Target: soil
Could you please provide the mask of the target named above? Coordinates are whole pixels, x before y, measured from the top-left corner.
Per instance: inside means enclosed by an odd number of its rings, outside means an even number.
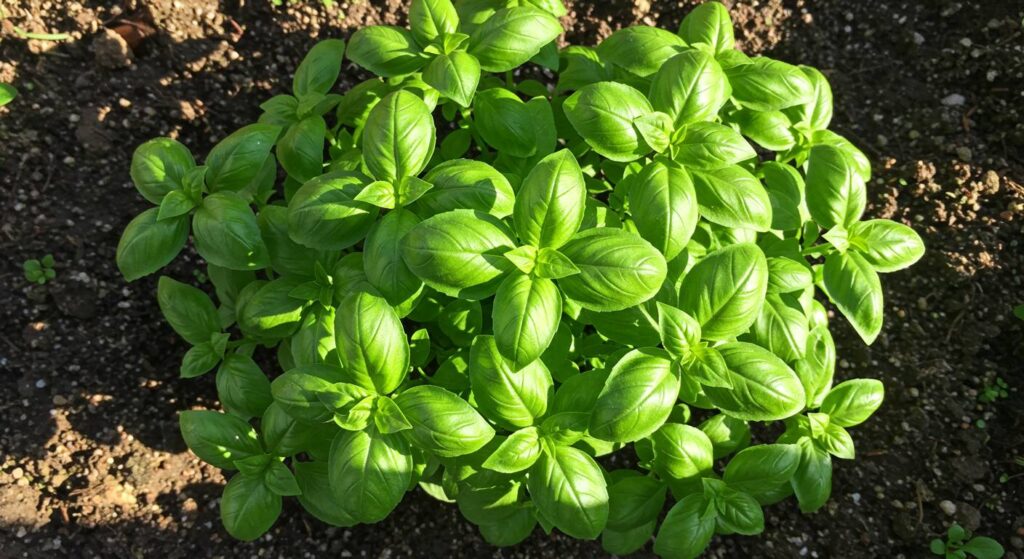
[[[258,0],[4,0],[7,19],[0,22],[0,82],[14,82],[22,94],[0,114],[0,407],[0,557],[592,557],[605,556],[598,544],[537,532],[520,546],[495,551],[449,506],[412,492],[388,521],[342,530],[326,527],[290,503],[272,531],[255,543],[233,542],[218,524],[217,504],[224,477],[186,452],[177,430],[177,410],[216,406],[212,378],[180,381],[176,365],[185,348],[157,312],[154,277],[127,285],[113,264],[120,229],[147,204],[134,192],[127,173],[131,152],[140,142],[160,134],[178,138],[198,153],[257,115],[259,102],[288,88],[291,70],[316,38],[344,36],[369,23],[404,24],[404,1],[394,0],[294,4],[277,8]],[[869,214],[913,224],[929,245],[926,257],[910,270],[885,276],[886,326],[876,345],[866,348],[841,319],[834,320],[841,361],[839,377],[880,377],[887,387],[887,402],[871,421],[855,429],[858,460],[837,462],[832,500],[816,515],[801,515],[792,500],[769,508],[764,536],[715,538],[708,557],[924,557],[929,541],[953,521],[1001,541],[1011,558],[1024,558],[1024,366],[1024,329],[1011,310],[1024,301],[1024,6],[1016,0],[972,1],[751,0],[730,3],[743,49],[818,67],[831,79],[837,108],[833,128],[857,143],[874,161]],[[648,24],[674,29],[693,2],[638,0],[574,1],[565,20],[569,42],[591,45],[622,25]],[[26,284],[20,263],[49,253],[56,258],[57,279],[41,287]],[[25,40],[14,27],[30,32],[69,33],[65,41]],[[187,279],[197,257],[189,252],[169,270]],[[999,378],[1009,385],[1008,397],[983,398]],[[342,89],[363,78],[357,68],[345,65]]]

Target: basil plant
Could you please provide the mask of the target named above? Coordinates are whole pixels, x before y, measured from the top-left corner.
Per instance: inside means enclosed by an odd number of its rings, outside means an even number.
[[[913,265],[925,248],[914,230],[889,220],[863,219],[871,170],[865,154],[828,127],[833,113],[831,87],[818,70],[736,51],[731,20],[723,5],[709,1],[685,16],[677,33],[643,25],[618,30],[595,47],[557,46],[565,9],[558,0],[413,0],[407,28],[375,26],[317,44],[296,69],[291,91],[265,101],[260,118],[219,141],[200,164],[186,146],[168,137],[145,142],[134,154],[130,174],[140,194],[154,205],[126,225],[116,262],[129,282],[161,270],[192,240],[217,297],[165,276],[158,279],[158,303],[169,324],[191,346],[180,363],[181,377],[214,373],[222,411],[183,411],[179,423],[188,448],[211,465],[233,472],[219,505],[225,529],[237,539],[252,540],[271,528],[288,496],[326,524],[345,526],[381,521],[416,487],[460,510],[494,546],[515,545],[539,528],[600,542],[609,553],[628,554],[648,544],[663,558],[699,556],[715,534],[756,535],[764,530],[763,507],[794,496],[802,512],[815,512],[829,500],[834,459],[854,459],[850,428],[867,420],[883,400],[883,385],[872,379],[835,380],[836,353],[826,305],[834,307],[869,345],[883,328],[883,296],[878,275]],[[346,60],[376,75],[341,94],[334,89]]]

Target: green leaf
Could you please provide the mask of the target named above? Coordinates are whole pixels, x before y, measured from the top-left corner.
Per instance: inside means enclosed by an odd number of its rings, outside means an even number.
[[[596,228],[583,231],[575,235],[561,250],[579,269],[581,273],[560,279],[559,284],[566,296],[576,301],[586,309],[603,312],[621,310],[644,302],[656,294],[667,274],[667,265],[661,253],[647,242],[638,236],[620,229]]]
[[[670,483],[674,492],[686,493],[699,488],[699,479],[712,471],[714,455],[712,442],[704,432],[691,426],[674,423],[666,423],[651,436],[652,468],[659,476]]]
[[[488,295],[494,289],[501,276],[514,266],[502,254],[515,246],[503,224],[487,214],[469,210],[453,210],[426,219],[411,230],[401,242],[402,256],[408,268],[429,286],[443,293],[453,296],[468,293],[479,297]]]
[[[322,174],[324,154],[324,143],[327,132],[326,123],[320,115],[314,115],[305,118],[290,127],[277,144],[277,156],[280,163],[290,177],[300,183],[304,183],[313,178]]]
[[[787,444],[764,444],[747,448],[737,453],[728,463],[723,474],[723,479],[729,487],[749,494],[758,499],[761,504],[768,504],[764,499],[769,498],[774,490],[781,485],[788,485],[800,464],[800,450],[798,446]]]
[[[512,70],[528,61],[541,50],[541,48],[555,39],[562,33],[562,28],[558,20],[550,14],[531,6],[520,6],[499,9],[471,33],[467,52],[479,59],[481,68],[489,72],[504,72]]]
[[[281,462],[273,459],[265,472],[263,478],[265,486],[273,493],[280,496],[296,496],[302,494],[294,474]]]
[[[382,77],[388,78],[412,73],[420,69],[428,61],[417,46],[413,33],[405,29],[393,26],[374,25],[359,29],[351,37],[348,49],[348,58],[358,65]]]
[[[507,359],[514,370],[520,370],[540,357],[550,344],[556,332],[562,312],[561,294],[551,279],[535,278],[522,274],[510,274],[499,287],[495,296],[492,315],[494,340],[503,357]]]
[[[393,400],[387,397],[378,397],[375,401],[375,407],[373,415],[374,422],[377,429],[380,433],[389,434],[411,429],[412,425],[401,410]]]
[[[795,66],[766,57],[756,57],[751,59],[751,63],[733,67],[726,71],[732,90],[732,97],[741,105],[757,111],[772,111],[803,104],[813,100],[815,92],[811,82],[803,72]]]
[[[704,385],[704,391],[716,408],[735,418],[753,421],[768,421],[784,419],[803,411],[806,401],[806,395],[799,378],[784,362],[769,351],[753,344],[742,342],[731,342],[716,347],[725,360],[732,389]]]
[[[627,85],[613,82],[600,82],[583,87],[564,101],[563,110],[572,126],[596,152],[614,161],[627,162],[635,160],[651,151],[651,147],[645,142],[633,123],[639,117],[654,112],[651,104],[641,92]]]
[[[526,158],[532,156],[542,149],[539,145],[538,139],[541,129],[548,128],[547,136],[554,135],[554,124],[549,105],[542,99],[525,103],[513,92],[498,86],[478,92],[474,102],[474,115],[473,126],[486,143],[498,151],[509,156]]]
[[[242,354],[228,354],[217,371],[216,378],[217,393],[223,407],[229,413],[245,419],[261,416],[273,400],[271,393],[271,385],[269,380],[252,358]]]
[[[270,403],[260,420],[260,433],[268,452],[276,456],[289,456],[299,453],[312,446],[311,441],[324,434],[324,430],[300,422],[284,411],[283,407],[276,403]],[[298,467],[295,475],[299,474]]]
[[[809,102],[788,108],[786,112],[794,123],[801,123],[811,130],[826,130],[833,116],[833,97],[830,85],[824,75],[816,69],[808,66],[798,66],[812,85],[814,93],[812,98]]]
[[[760,504],[749,494],[726,487],[715,498],[718,524],[727,531],[744,535],[757,535],[764,531],[764,515]]]
[[[693,493],[678,501],[670,510],[662,523],[655,541],[654,550],[659,556],[675,559],[694,559],[700,556],[707,547],[715,531],[716,520],[714,515],[707,516],[708,503],[703,493]]]
[[[179,416],[181,433],[186,444],[193,453],[202,460],[216,467],[226,469],[235,469],[233,461],[262,453],[256,433],[248,423],[237,417],[213,411],[198,411],[189,410],[181,412]]]
[[[164,196],[173,190],[180,189],[184,178],[188,171],[194,168],[196,164],[191,152],[181,143],[169,138],[155,138],[138,146],[133,154],[130,169],[130,176],[137,190],[145,199],[154,204],[160,204]]]
[[[677,308],[657,301],[659,332],[662,344],[668,353],[674,357],[680,357],[689,353],[694,347],[699,345],[702,334],[700,325],[693,317]]]
[[[410,351],[408,341],[399,316],[383,297],[364,291],[357,291],[349,295],[338,305],[335,324],[336,346],[346,372],[355,384],[382,395],[391,393],[405,380],[410,364]]]
[[[560,54],[563,66],[558,76],[557,91],[575,90],[587,85],[610,79],[609,73],[605,68],[595,49],[589,47],[570,45],[563,49]]]
[[[271,390],[275,403],[279,406],[290,416],[309,424],[324,423],[330,421],[336,410],[344,410],[371,396],[370,392],[356,385],[328,380],[326,372],[330,368],[325,365],[314,365],[297,367],[276,378],[271,384]]]
[[[483,467],[502,473],[511,474],[523,471],[531,467],[541,455],[542,447],[536,427],[527,427],[518,430],[511,434],[483,463]]]
[[[832,481],[832,465],[831,458],[828,452],[819,448],[807,437],[798,442],[800,450],[800,463],[791,481],[792,486],[802,512],[807,513],[814,512],[821,508],[827,501],[831,493]]]
[[[646,545],[654,534],[658,524],[657,519],[633,529],[622,531],[607,528],[602,532],[601,541],[603,550],[614,555],[625,556],[640,550]]]
[[[669,114],[678,129],[691,123],[713,120],[731,96],[731,87],[724,71],[714,57],[702,50],[690,49],[671,58],[662,64],[652,80],[649,93],[650,102],[654,109]]]
[[[553,383],[550,373],[542,360],[536,360],[516,371],[510,362],[502,357],[494,338],[490,336],[477,336],[472,345],[469,358],[469,375],[474,398],[482,414],[502,427],[512,430],[533,425],[548,409],[548,399]]]
[[[788,293],[801,292],[813,284],[813,275],[806,262],[802,260],[796,260],[786,257],[767,257],[768,273],[768,293]]]
[[[729,116],[729,121],[737,125],[741,133],[765,149],[778,152],[782,152],[793,148],[797,141],[797,136],[791,127],[791,121],[782,111],[756,111],[748,109],[742,109]]]
[[[669,148],[671,141],[671,137],[674,131],[674,125],[671,117],[664,113],[656,111],[649,114],[638,117],[634,120],[634,125],[645,142],[660,154]]]
[[[333,172],[316,178],[308,182],[296,191],[288,205],[288,231],[293,240],[308,247],[326,250],[339,250],[347,248],[362,240],[373,224],[378,212],[374,206],[355,199],[368,181],[361,175],[345,172]]]
[[[717,414],[701,423],[699,427],[701,431],[705,433],[711,441],[714,449],[714,460],[721,458],[748,446],[751,441],[751,431],[748,422],[723,414]]]
[[[158,282],[157,298],[161,311],[168,322],[178,335],[193,345],[198,345],[211,340],[211,336],[221,332],[219,318],[214,304],[204,292],[196,288],[177,281],[167,276],[161,276]]]
[[[281,513],[282,501],[281,497],[266,486],[261,478],[237,473],[226,485],[220,503],[220,514],[222,522],[227,532],[236,539],[251,542],[268,531]]]
[[[212,343],[208,342],[204,342],[190,348],[186,353],[182,360],[180,368],[180,378],[194,378],[202,375],[213,369],[221,361],[222,356],[217,353]]]
[[[536,264],[536,260],[538,249],[531,245],[524,245],[505,253],[504,256],[510,261],[524,274],[531,274]]]
[[[250,124],[232,133],[212,148],[205,160],[206,170],[205,180],[210,192],[216,193],[227,191],[234,192],[246,198],[252,195],[253,182],[259,177],[262,168],[281,131],[278,126],[267,124]]]
[[[851,227],[864,212],[867,197],[864,179],[858,173],[851,158],[838,148],[828,145],[819,145],[812,148],[807,160],[806,183],[806,201],[811,217],[822,227],[828,229],[838,226]]]
[[[581,169],[575,158],[569,150],[564,149],[542,158],[525,178],[516,196],[513,218],[516,231],[522,241],[539,248],[558,248],[565,244],[577,231],[583,220],[587,193]]]
[[[394,182],[401,178],[418,175],[426,166],[430,159],[435,145],[435,128],[430,109],[417,95],[404,90],[400,90],[387,95],[371,110],[363,131],[362,146],[365,163],[375,179]]]
[[[876,219],[865,221],[859,221],[852,224],[849,230],[849,245],[862,254],[867,262],[878,272],[883,273],[892,272],[907,268],[917,262],[924,255],[925,247],[919,235],[911,227],[889,220]]]
[[[409,8],[409,22],[412,33],[418,43],[424,47],[434,42],[440,37],[451,34],[457,31],[459,23],[459,16],[450,0],[413,0]]]
[[[625,472],[629,473],[608,486],[609,500],[609,515],[606,529],[617,531],[625,531],[644,526],[657,519],[664,505],[667,487],[664,483],[657,480],[652,477],[637,475],[635,471],[627,470],[621,470],[611,473]]]
[[[582,451],[572,447],[547,447],[537,461],[530,469],[527,483],[530,495],[539,512],[560,530],[570,536],[581,539],[595,539],[605,527],[609,515],[608,492],[601,468],[591,457]]]
[[[848,157],[851,163],[865,183],[871,179],[871,167],[870,162],[865,154],[845,138],[829,130],[818,130],[813,133],[811,140],[811,145],[828,145],[837,148]]]
[[[0,83],[0,107],[7,105],[17,97],[18,91],[13,85],[5,83]]]
[[[854,379],[843,382],[831,389],[822,402],[821,407],[821,412],[829,415],[831,422],[843,427],[853,427],[867,420],[880,406],[884,398],[884,386],[880,381],[872,379]]]
[[[829,298],[849,321],[865,343],[870,344],[874,342],[881,330],[883,321],[883,293],[878,275],[863,256],[855,252],[848,252],[844,254],[837,253],[829,255],[826,259],[822,269],[822,287]]]
[[[666,421],[677,398],[679,390],[679,378],[673,373],[669,356],[664,350],[646,348],[631,350],[615,364],[597,401],[591,417],[589,431],[592,436],[612,442],[631,442],[650,436]]]
[[[326,39],[315,44],[306,55],[296,70],[293,80],[293,92],[297,98],[311,93],[328,94],[337,80],[340,73],[345,47],[344,41],[340,39]]]
[[[411,484],[414,465],[408,442],[399,435],[387,435],[366,431],[350,431],[342,430],[336,436],[331,446],[328,467],[329,486],[336,506],[348,516],[362,523],[378,522],[388,516],[399,503]]]
[[[628,74],[631,79],[623,81],[632,82],[638,78],[648,78],[657,72],[667,60],[685,48],[686,44],[680,37],[668,31],[654,27],[639,25],[619,29],[607,37],[596,48],[596,53],[607,66]]]
[[[749,340],[767,349],[787,362],[791,363],[803,357],[808,339],[808,321],[795,297],[770,293],[767,298],[749,332]]]
[[[477,451],[494,437],[494,430],[475,409],[457,395],[437,386],[422,385],[405,390],[395,397],[395,401],[413,428],[406,432],[417,447],[440,457],[452,457],[465,455]]]
[[[661,252],[668,261],[674,258],[683,250],[695,231],[699,218],[696,193],[689,173],[680,165],[667,161],[655,161],[644,167],[629,188],[630,211],[639,234]]]
[[[707,45],[716,53],[731,50],[735,47],[735,42],[732,22],[727,8],[721,3],[714,1],[709,1],[695,7],[684,17],[680,25],[679,34],[688,44],[693,45],[700,43]]]
[[[401,241],[419,222],[419,218],[410,211],[403,209],[397,209],[388,213],[371,228],[364,242],[364,270],[368,281],[393,305],[399,305],[415,296],[421,291],[423,284],[408,268],[401,256]]]
[[[742,334],[754,323],[764,302],[767,288],[768,272],[766,260],[760,249],[754,244],[743,243],[729,246],[709,254],[687,273],[680,288],[678,307],[693,317],[701,324],[703,337],[710,340],[725,341]]]
[[[559,279],[580,273],[579,269],[567,256],[555,249],[549,248],[543,248],[537,253],[533,271],[537,278]]]
[[[435,186],[417,200],[413,209],[421,215],[434,215],[457,209],[467,209],[488,213],[498,218],[505,218],[513,213],[515,194],[507,178],[488,164],[480,161],[464,159],[458,159],[443,163],[431,169],[424,178]]]
[[[1003,557],[1005,553],[1004,547],[991,538],[983,536],[977,536],[969,540],[960,550],[971,554],[978,559],[999,559]]]
[[[438,55],[428,64],[423,73],[424,81],[436,89],[444,96],[454,101],[463,107],[469,107],[472,103],[481,75],[480,64],[473,55],[460,51],[456,51],[451,53]]]
[[[235,270],[255,270],[264,268],[270,263],[267,248],[261,236],[256,216],[245,200],[235,192],[219,192],[206,197],[192,218],[192,229],[197,252],[207,261],[218,266]]]
[[[196,206],[195,202],[186,196],[182,190],[171,190],[163,199],[160,203],[157,220],[161,221],[178,217],[188,213]]]
[[[158,220],[158,208],[150,208],[137,216],[127,225],[119,241],[116,252],[116,262],[119,270],[128,282],[153,273],[170,263],[179,253],[188,239],[190,227],[188,218],[184,215],[177,218]]]
[[[760,167],[763,178],[763,183],[771,205],[771,229],[788,231],[799,229],[803,223],[806,212],[803,202],[805,188],[803,179],[798,170],[790,165],[774,162],[767,162]]]
[[[356,525],[357,520],[347,513],[334,501],[332,492],[329,486],[328,475],[328,463],[324,461],[313,461],[309,462],[293,462],[294,475],[302,493],[297,497],[304,509],[318,519],[332,526],[345,527]]]
[[[676,159],[688,168],[704,170],[715,170],[731,166],[756,157],[755,151],[738,132],[727,126],[709,122],[701,122],[688,125],[681,141],[675,144]]]
[[[306,302],[291,295],[302,279],[286,276],[261,284],[253,283],[253,291],[248,298],[239,297],[236,310],[239,327],[246,335],[266,340],[282,339],[291,335],[299,328],[302,318],[302,312]]]
[[[462,347],[470,346],[473,340],[483,330],[483,314],[482,307],[479,301],[461,300],[456,300],[445,305],[437,319],[437,325],[446,336],[456,345]]]
[[[730,228],[751,229],[758,231],[767,231],[772,226],[772,203],[767,191],[755,177],[740,166],[729,166],[711,171],[694,170],[690,172],[693,181],[701,216],[713,223]]]

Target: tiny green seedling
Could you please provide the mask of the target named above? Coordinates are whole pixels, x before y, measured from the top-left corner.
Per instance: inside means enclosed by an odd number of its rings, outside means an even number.
[[[47,254],[41,259],[33,259],[27,260],[23,263],[23,267],[25,278],[30,282],[43,285],[55,278],[56,274],[54,268],[54,259],[51,254]]]
[[[978,397],[979,401],[986,403],[991,403],[999,399],[1004,399],[1008,397],[1008,391],[1009,387],[1003,378],[997,377],[994,381],[985,385],[981,393]]]
[[[16,98],[18,94],[17,89],[12,85],[4,83],[0,83],[0,107],[5,106]]]
[[[966,559],[970,557],[978,559],[998,559],[1004,556],[1005,552],[1003,547],[992,538],[981,536],[972,537],[971,533],[955,522],[948,529],[946,539],[936,538],[931,541],[930,549],[933,554],[945,557],[945,559]]]

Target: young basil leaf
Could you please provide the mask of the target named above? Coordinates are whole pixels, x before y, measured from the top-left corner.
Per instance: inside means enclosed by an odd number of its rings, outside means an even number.
[[[769,293],[756,320],[752,325],[749,334],[749,340],[767,349],[790,364],[803,357],[808,337],[808,322],[798,302],[793,296]]]
[[[553,383],[549,372],[543,361],[535,360],[519,370],[513,369],[511,363],[502,357],[494,338],[490,336],[477,336],[473,342],[469,357],[469,376],[474,397],[482,414],[502,427],[512,430],[533,425],[548,409],[548,399]]]
[[[484,462],[483,467],[502,473],[511,474],[523,471],[531,467],[541,455],[542,449],[537,427],[527,427],[518,430],[511,434]]]
[[[716,523],[715,516],[706,514],[709,504],[703,493],[694,493],[683,498],[672,507],[662,523],[655,541],[654,550],[658,555],[675,559],[697,559],[707,547],[715,531]]]
[[[297,330],[300,324],[305,301],[295,298],[291,294],[302,282],[301,278],[281,277],[264,284],[255,285],[252,292],[245,300],[240,296],[236,311],[239,327],[246,335],[263,340],[276,340],[290,336]]]
[[[754,244],[742,243],[723,248],[710,254],[693,267],[684,279],[679,294],[678,307],[701,323],[703,338],[722,342],[731,339],[745,332],[755,321],[763,304],[767,288],[768,274],[767,263],[762,251]]]
[[[865,343],[870,344],[874,342],[881,330],[883,319],[883,294],[877,273],[860,253],[848,252],[844,254],[836,253],[828,256],[822,268],[822,281],[821,286],[832,302],[849,321]]]
[[[472,103],[481,75],[480,64],[473,55],[460,51],[456,51],[451,53],[438,55],[428,64],[423,73],[423,80],[436,89],[444,96],[454,101],[463,107],[469,107]]]
[[[401,257],[401,241],[419,222],[419,218],[408,210],[398,209],[388,213],[370,229],[364,243],[364,270],[368,281],[393,305],[397,305],[416,295],[422,289],[423,283],[409,269]]]
[[[704,432],[691,426],[674,423],[666,423],[651,436],[652,468],[663,479],[669,482],[675,494],[685,494],[699,487],[699,480],[705,475],[711,472],[714,458],[712,442]]]
[[[780,152],[788,150],[794,147],[797,141],[797,136],[791,127],[791,120],[782,111],[756,111],[748,109],[742,109],[728,116],[729,122],[737,125],[741,133],[765,149]]]
[[[925,247],[919,235],[911,228],[891,220],[875,219],[864,221],[859,221],[852,224],[849,231],[849,241],[852,248],[862,254],[867,262],[879,273],[892,272],[907,268],[917,262],[924,255]]]
[[[348,516],[359,522],[368,523],[377,522],[386,518],[399,503],[411,484],[414,465],[408,442],[399,435],[387,435],[366,431],[343,431],[338,432],[331,446],[328,467],[329,486],[336,506]]]
[[[457,209],[466,209],[489,213],[498,218],[505,218],[513,213],[515,194],[507,178],[488,164],[480,161],[464,159],[458,159],[443,163],[431,169],[424,178],[435,186],[416,201],[414,208],[421,215],[434,215]]]
[[[715,123],[703,122],[689,125],[681,141],[675,145],[677,159],[689,168],[705,170],[713,170],[725,168],[756,157],[756,153],[740,134],[730,127]]]
[[[481,68],[489,72],[504,72],[512,70],[526,62],[540,51],[542,47],[554,40],[562,33],[562,27],[556,18],[545,12],[532,6],[519,6],[499,9],[471,33],[467,52],[479,59]]]
[[[729,373],[729,379],[732,385],[731,389],[709,386],[704,386],[704,391],[716,408],[735,418],[753,421],[768,421],[784,419],[803,411],[806,401],[806,395],[799,378],[783,361],[767,350],[753,344],[742,342],[731,342],[716,347],[725,360]]]
[[[569,150],[564,149],[542,158],[525,178],[516,196],[513,218],[516,231],[522,241],[539,248],[558,248],[565,244],[577,231],[583,219],[587,194],[582,172],[575,158]]]
[[[559,284],[566,296],[576,301],[585,308],[602,312],[621,310],[644,302],[656,294],[667,273],[667,265],[663,256],[650,244],[638,236],[620,229],[596,228],[577,233],[560,251],[578,267],[581,273],[560,279]]]
[[[785,112],[794,123],[801,123],[805,125],[811,130],[825,130],[831,121],[833,114],[833,97],[830,85],[822,73],[816,69],[808,66],[799,66],[799,68],[809,80],[813,88],[814,93],[811,101],[788,108]]]
[[[610,79],[609,73],[605,68],[595,49],[589,47],[570,45],[561,51],[562,69],[558,76],[556,91],[559,92],[578,89],[588,85]]]
[[[729,99],[731,92],[731,87],[724,71],[712,55],[700,50],[689,49],[664,62],[653,76],[649,92],[650,102],[654,109],[665,113],[672,117],[677,128],[691,123],[712,120]]]
[[[298,182],[303,183],[322,174],[324,151],[324,142],[327,132],[326,123],[322,116],[314,115],[306,118],[291,126],[277,144],[277,154],[279,162],[288,174]]]
[[[435,128],[430,109],[419,97],[407,91],[400,90],[387,95],[371,110],[363,131],[362,146],[365,164],[376,179],[394,182],[401,178],[418,175],[426,166],[432,155],[435,144]]]
[[[340,39],[328,39],[317,42],[298,66],[293,79],[293,92],[297,98],[312,93],[324,95],[328,94],[338,78],[345,49],[345,42]]]
[[[760,167],[763,178],[763,183],[771,204],[771,229],[787,231],[799,229],[805,220],[806,210],[803,203],[805,186],[804,181],[798,170],[790,165],[774,162],[768,162]]]
[[[212,343],[208,341],[194,346],[188,350],[182,360],[180,368],[180,378],[192,378],[200,376],[212,370],[221,361],[222,355],[217,354]]]
[[[662,344],[672,357],[680,357],[688,353],[694,347],[700,344],[701,334],[700,324],[690,315],[672,306],[657,301],[659,331]]]
[[[842,225],[848,227],[855,223],[863,213],[866,205],[866,189],[864,181],[855,168],[851,158],[839,149],[828,145],[819,145],[812,148],[808,157],[806,177],[807,181],[806,196],[807,206],[811,216],[818,224],[827,229]]]
[[[665,30],[650,26],[636,25],[617,30],[602,41],[595,49],[601,61],[607,66],[627,73],[627,81],[633,81],[637,78],[648,78],[657,72],[666,61],[686,47],[686,43],[677,35]]]
[[[537,138],[537,130],[540,123],[534,120],[533,109],[513,92],[498,86],[478,92],[474,101],[474,127],[486,143],[498,151],[514,157],[524,158],[533,156],[538,151]]]
[[[735,45],[734,33],[730,16],[727,8],[719,2],[709,1],[695,7],[684,17],[680,25],[679,34],[686,43],[692,45],[703,43],[717,53],[734,49]]]
[[[282,498],[267,487],[261,478],[238,473],[226,484],[220,504],[220,517],[227,532],[234,538],[244,541],[254,540],[269,530],[276,521],[282,510]]]
[[[732,88],[732,96],[740,105],[759,111],[773,111],[804,104],[813,100],[815,92],[811,82],[803,72],[795,66],[766,57],[752,58],[751,63],[730,68],[726,72]]]
[[[637,231],[669,260],[673,259],[683,250],[695,231],[699,218],[696,194],[689,173],[680,165],[667,161],[654,161],[643,168],[629,190],[630,209]]]
[[[757,535],[764,531],[764,515],[761,506],[754,497],[746,493],[726,487],[715,498],[715,505],[717,512],[717,521],[720,527],[730,532],[745,535]]]
[[[157,298],[159,306],[165,318],[177,334],[194,346],[211,341],[211,336],[221,332],[218,314],[211,300],[203,291],[162,275],[158,282]]]
[[[539,358],[549,345],[556,332],[562,312],[561,294],[552,280],[532,277],[522,274],[510,274],[499,287],[495,295],[492,317],[495,344],[501,353],[510,363],[513,369],[518,371]]]
[[[557,250],[552,248],[541,248],[537,253],[533,270],[534,275],[539,278],[559,279],[580,273],[579,268],[575,266],[569,258]]]
[[[328,479],[328,462],[319,460],[308,462],[293,462],[294,476],[302,493],[297,497],[304,509],[318,519],[332,526],[345,527],[356,525],[357,520],[347,513],[334,502]]]
[[[831,493],[832,483],[832,464],[831,457],[827,451],[819,448],[808,438],[803,438],[797,443],[800,450],[800,463],[791,481],[792,486],[802,512],[807,513],[814,512],[821,508],[827,501]]]
[[[233,415],[246,419],[262,416],[267,407],[272,403],[271,386],[270,382],[256,363],[248,356],[241,354],[228,354],[216,374],[216,383],[218,397],[224,409]]]
[[[336,345],[347,375],[358,385],[382,395],[392,393],[402,382],[408,373],[410,360],[408,340],[398,315],[383,297],[364,291],[359,291],[351,294],[339,303],[335,323]]]
[[[371,395],[367,390],[351,384],[335,382],[327,378],[325,373],[326,365],[299,366],[276,378],[271,384],[271,392],[276,406],[280,407],[290,416],[309,424],[324,423],[330,421],[335,409],[348,407]]]
[[[731,228],[751,229],[757,231],[767,231],[772,225],[772,210],[771,201],[765,189],[755,177],[743,168],[735,165],[711,171],[692,170],[691,173],[701,216],[713,223]]]
[[[493,292],[499,278],[514,266],[502,254],[514,247],[513,241],[503,224],[491,216],[479,212],[467,210],[454,210],[436,215],[421,222],[406,235],[401,242],[402,256],[408,268],[429,286],[443,293],[455,296],[468,293],[481,297]]]
[[[960,549],[960,551],[968,553],[979,559],[1001,559],[1005,554],[1005,549],[998,542],[991,538],[983,536],[975,536],[965,543]]]
[[[192,219],[192,229],[197,252],[210,263],[234,270],[255,270],[265,268],[269,263],[268,251],[261,236],[256,216],[245,200],[234,192],[219,192],[206,197]]]
[[[457,347],[469,347],[476,336],[480,334],[483,328],[483,311],[480,302],[475,300],[456,300],[446,304],[437,318],[437,324],[440,329]]]
[[[279,461],[272,460],[264,475],[263,480],[266,487],[271,490],[274,494],[281,496],[296,496],[301,494],[301,490],[294,475],[289,468]]]
[[[713,458],[716,460],[747,447],[751,441],[751,432],[748,422],[723,414],[717,414],[704,421],[699,425],[699,429],[708,436],[712,443],[714,451]]]
[[[409,21],[412,33],[419,45],[425,47],[434,42],[440,37],[451,34],[457,31],[459,23],[459,16],[450,0],[414,0],[409,7]]]
[[[780,256],[767,258],[768,272],[768,293],[788,293],[801,292],[813,284],[813,275],[806,262]]]
[[[207,169],[205,179],[210,192],[216,193],[226,191],[234,192],[244,197],[252,194],[253,181],[260,176],[262,166],[267,159],[280,133],[280,127],[268,124],[251,124],[232,133],[212,148],[205,161]]]
[[[375,25],[358,29],[351,37],[347,53],[350,60],[379,76],[387,78],[410,74],[420,69],[428,61],[417,46],[413,33],[405,29],[393,26]]]
[[[318,177],[306,183],[293,195],[288,208],[288,231],[293,240],[308,247],[327,250],[340,250],[351,246],[362,240],[373,224],[378,211],[374,206],[356,199],[368,180],[361,175],[347,172],[333,172]]]
[[[843,427],[853,427],[867,420],[880,406],[884,397],[884,387],[881,382],[873,379],[854,379],[842,383],[832,388],[825,397],[821,404],[821,412],[829,415],[831,422]]]
[[[130,282],[155,272],[170,263],[178,254],[187,242],[190,230],[188,217],[184,215],[174,218],[158,220],[158,208],[150,208],[137,216],[126,226],[116,249],[116,263],[121,274]]]
[[[424,385],[411,388],[400,393],[394,400],[412,426],[412,430],[405,432],[418,447],[440,457],[452,457],[465,455],[477,451],[491,440],[495,434],[494,430],[475,409],[464,400],[455,394],[437,386]]]
[[[385,397],[378,397],[375,401],[375,408],[373,414],[374,423],[379,432],[385,434],[390,434],[413,428],[412,426],[399,408],[392,399]]]
[[[661,153],[665,151],[669,148],[671,141],[671,137],[674,131],[674,125],[672,119],[669,115],[658,111],[638,117],[634,121],[634,125],[644,141],[656,152]]]
[[[811,145],[828,145],[838,149],[846,155],[858,174],[866,184],[871,179],[871,169],[870,162],[865,154],[845,138],[829,130],[818,130],[813,133],[811,140]]]
[[[176,218],[190,212],[196,205],[194,201],[187,197],[182,190],[174,190],[166,194],[160,203],[157,219],[159,221]]]
[[[602,469],[592,458],[582,451],[572,447],[556,446],[547,447],[529,471],[527,485],[531,498],[539,511],[560,530],[570,536],[581,539],[595,539],[605,527],[609,514],[609,497]]]
[[[641,92],[627,85],[613,82],[601,82],[585,86],[569,97],[563,104],[565,114],[572,126],[596,152],[614,161],[627,162],[633,161],[650,152],[651,148],[642,138],[633,123],[639,117],[654,112],[651,104]]]
[[[651,521],[656,520],[664,505],[667,487],[664,483],[649,476],[636,475],[633,470],[619,470],[631,473],[609,484],[608,488],[609,498],[609,516],[606,528],[617,531],[625,531],[648,525]]]
[[[679,390],[679,377],[673,373],[670,356],[661,349],[645,348],[632,350],[620,359],[613,368],[595,405],[590,421],[589,433],[597,438],[613,442],[631,442],[650,436],[666,421],[677,398]]]
[[[130,169],[130,175],[133,183],[138,191],[145,199],[154,204],[160,204],[164,196],[174,190],[181,188],[185,174],[196,166],[195,160],[186,146],[170,138],[155,138],[138,146],[133,154]]]
[[[788,485],[800,463],[800,450],[798,446],[789,444],[764,444],[744,449],[737,453],[727,464],[722,478],[730,488],[750,494],[762,504],[767,504],[764,499],[771,497],[774,489],[781,485]]]
[[[202,460],[216,467],[230,470],[235,468],[233,461],[262,453],[256,433],[248,423],[237,417],[213,411],[202,411],[188,410],[181,412],[179,417],[182,436],[189,449]]]

